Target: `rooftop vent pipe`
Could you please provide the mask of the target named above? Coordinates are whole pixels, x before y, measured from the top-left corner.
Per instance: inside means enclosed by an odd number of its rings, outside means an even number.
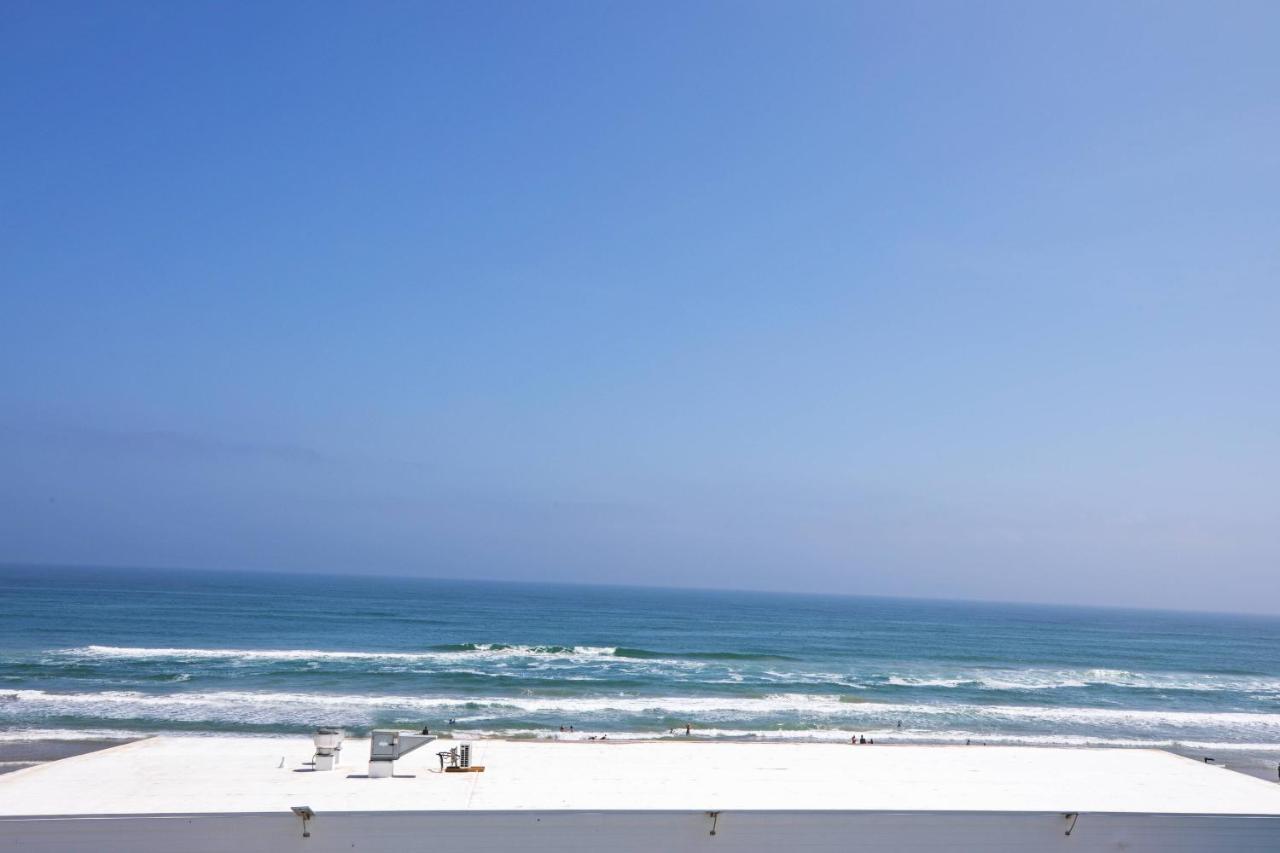
[[[342,742],[345,734],[342,729],[326,728],[318,728],[314,736],[315,752],[313,759],[314,771],[330,771],[339,764]]]

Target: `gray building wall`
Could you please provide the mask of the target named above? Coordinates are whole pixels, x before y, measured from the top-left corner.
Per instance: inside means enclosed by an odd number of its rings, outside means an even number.
[[[303,822],[292,813],[172,816],[0,818],[0,851],[124,852],[179,851],[186,853],[317,853],[438,850],[450,853],[621,851],[709,851],[740,853],[759,851],[863,851],[987,853],[994,851],[1245,851],[1280,851],[1280,816],[1083,814],[1074,820],[1060,813],[988,813],[724,812],[713,818],[708,812],[520,812],[416,812],[320,814],[308,822],[310,837],[303,837]]]

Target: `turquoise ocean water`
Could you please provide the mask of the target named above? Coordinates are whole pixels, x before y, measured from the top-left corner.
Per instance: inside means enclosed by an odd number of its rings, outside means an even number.
[[[695,737],[845,740],[856,732],[881,741],[1152,745],[1221,750],[1280,751],[1280,618],[867,598],[372,578],[9,567],[0,570],[0,737],[20,738],[161,732],[304,732],[321,723],[362,730],[381,725],[427,726],[470,735],[555,736],[572,724],[576,737],[666,737],[690,724]]]

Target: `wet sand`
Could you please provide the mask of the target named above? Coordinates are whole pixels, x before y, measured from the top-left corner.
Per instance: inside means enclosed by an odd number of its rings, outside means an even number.
[[[51,740],[32,740],[0,741],[0,774],[11,772],[38,764],[87,753],[131,742],[127,739],[71,740]]]
[[[1175,748],[1168,751],[1203,762],[1206,757],[1213,759],[1211,763],[1224,766],[1228,769],[1272,782],[1280,782],[1280,753],[1273,752],[1263,753],[1252,753],[1200,751],[1180,748]]]

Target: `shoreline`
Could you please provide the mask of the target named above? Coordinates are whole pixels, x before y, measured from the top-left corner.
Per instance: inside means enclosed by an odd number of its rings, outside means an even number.
[[[6,740],[0,732],[0,775],[50,762],[85,754],[133,742],[139,738],[108,738],[76,739],[46,738],[27,740]]]

